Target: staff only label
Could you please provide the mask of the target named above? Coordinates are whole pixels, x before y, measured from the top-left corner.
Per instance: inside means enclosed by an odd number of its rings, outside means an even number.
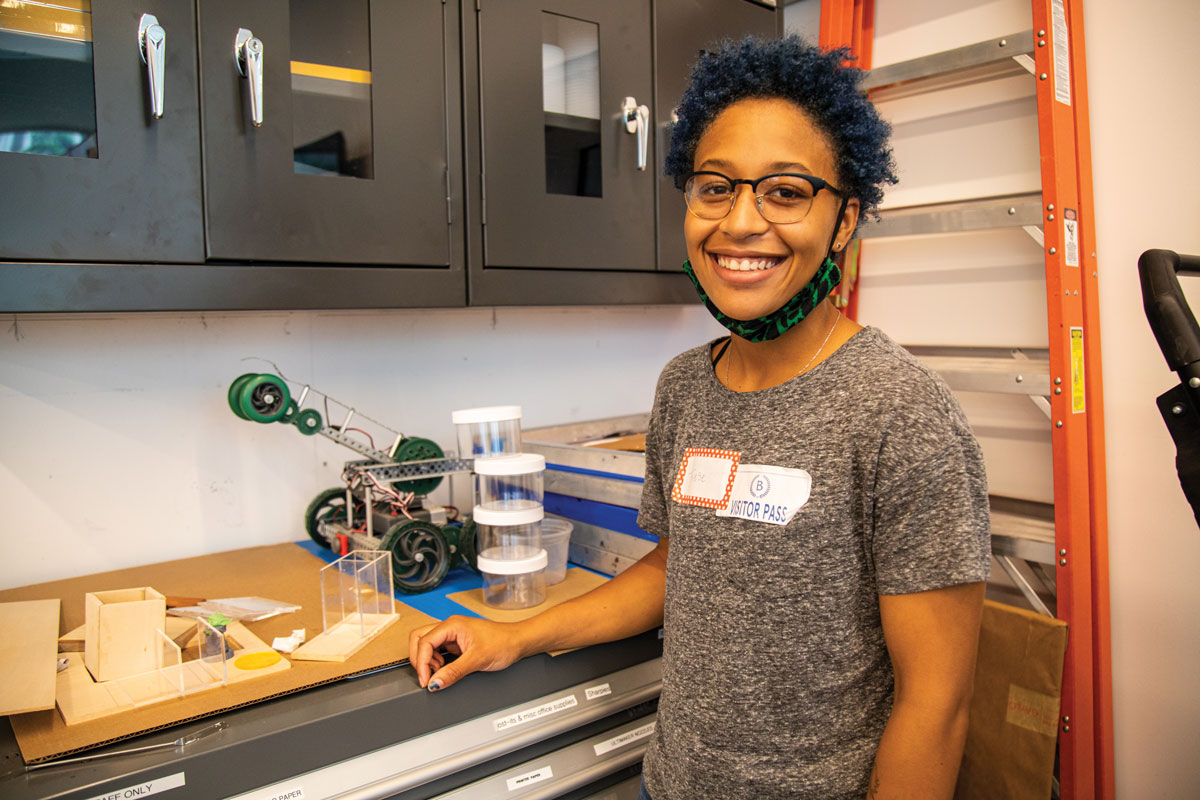
[[[765,465],[741,464],[735,477],[726,508],[715,512],[716,516],[738,518],[780,526],[788,524],[799,510],[811,498],[812,476],[806,470]]]

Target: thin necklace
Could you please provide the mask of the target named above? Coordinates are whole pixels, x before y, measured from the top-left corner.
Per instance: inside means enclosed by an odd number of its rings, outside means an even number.
[[[833,324],[829,329],[824,339],[821,344],[812,354],[802,368],[792,375],[792,379],[806,372],[813,363],[818,355],[822,352],[842,318],[841,314],[835,311],[835,318]],[[733,391],[738,391],[731,386],[730,379],[730,370],[732,359],[732,353],[730,353],[726,365],[726,386]]]

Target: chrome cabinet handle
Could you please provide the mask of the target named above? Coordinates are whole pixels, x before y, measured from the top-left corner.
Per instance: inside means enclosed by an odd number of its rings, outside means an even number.
[[[647,168],[649,138],[648,133],[649,109],[645,104],[639,105],[634,97],[626,97],[621,109],[626,131],[637,135],[637,168],[640,172]]]
[[[250,30],[240,27],[235,38],[235,59],[239,73],[247,78],[249,86],[251,122],[256,128],[263,124],[263,84],[262,79],[263,57],[263,45],[260,39],[256,38]]]
[[[143,61],[147,66],[147,72],[150,90],[151,111],[154,119],[162,119],[164,111],[165,38],[165,31],[154,15],[144,13],[140,19],[138,33],[139,50]]]

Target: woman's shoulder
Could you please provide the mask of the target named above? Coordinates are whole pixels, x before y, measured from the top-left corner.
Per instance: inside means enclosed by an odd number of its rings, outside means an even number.
[[[660,374],[659,381],[660,386],[666,381],[677,381],[682,379],[703,377],[707,370],[711,369],[713,347],[725,337],[721,337],[689,349],[675,356],[665,365]]]
[[[846,352],[838,376],[829,376],[842,384],[858,384],[865,394],[888,399],[889,403],[902,406],[923,405],[958,408],[953,393],[940,375],[881,330],[868,326],[859,331],[845,346]]]

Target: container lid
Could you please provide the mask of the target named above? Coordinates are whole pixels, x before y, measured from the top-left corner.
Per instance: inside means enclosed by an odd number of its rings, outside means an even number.
[[[514,509],[494,509],[481,506],[475,506],[472,513],[473,520],[478,524],[497,526],[522,525],[540,522],[544,517],[544,508],[540,505],[532,508]]]
[[[452,411],[452,423],[457,424],[467,424],[496,421],[518,420],[522,417],[521,407],[517,405],[497,406]]]
[[[534,556],[513,560],[509,560],[489,558],[482,555],[477,557],[477,566],[480,572],[498,575],[510,575],[532,573],[544,569],[548,563],[548,557],[545,549],[540,549]]]
[[[546,462],[544,455],[531,453],[517,453],[482,459],[478,458],[474,460],[474,470],[477,474],[495,476],[528,474],[544,471]]]

